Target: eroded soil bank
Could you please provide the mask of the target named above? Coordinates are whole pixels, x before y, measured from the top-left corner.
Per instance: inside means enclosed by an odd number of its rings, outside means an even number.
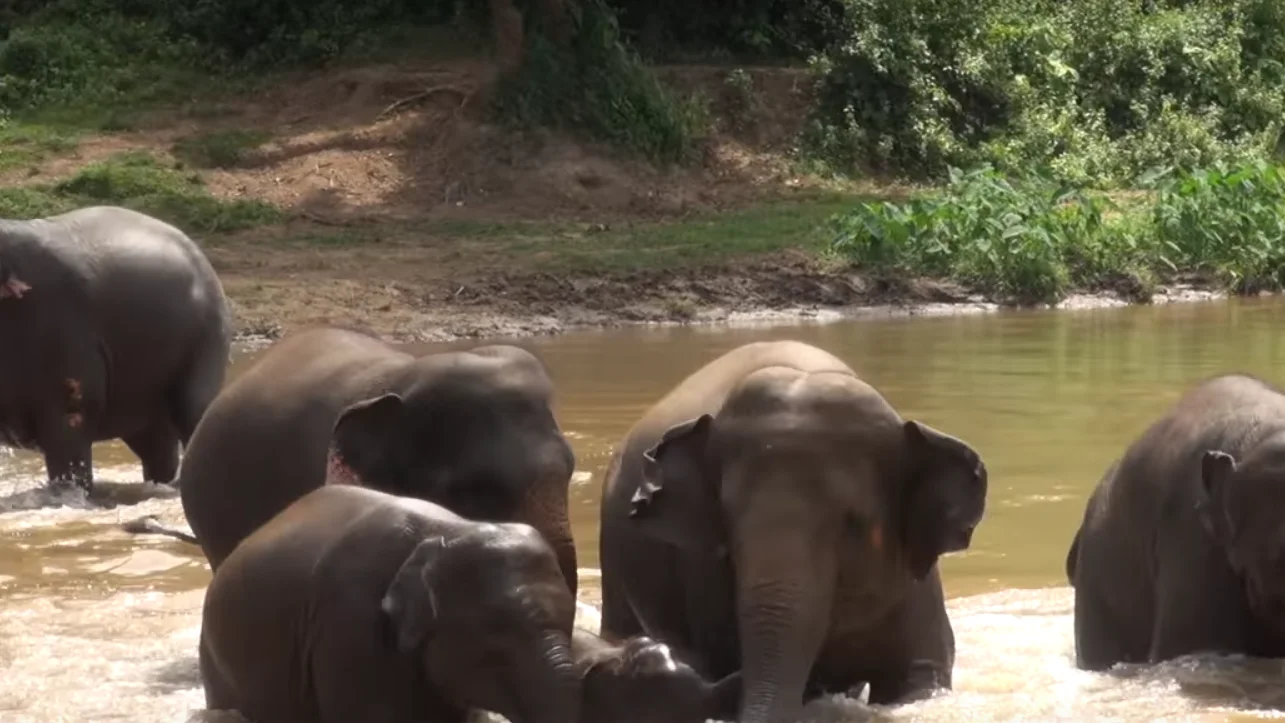
[[[497,270],[442,278],[396,252],[332,251],[303,256],[289,253],[257,255],[247,262],[212,252],[235,311],[241,337],[268,340],[305,325],[329,323],[360,327],[396,341],[447,341],[461,338],[512,337],[559,333],[576,329],[641,324],[744,323],[797,320],[820,321],[859,317],[985,313],[1001,308],[998,304],[949,282],[921,280],[903,283],[873,281],[856,272],[836,269],[801,252],[777,254],[770,258],[710,264],[678,269],[644,269],[596,273],[581,271],[526,273]],[[1158,289],[1150,301],[1157,304],[1211,300],[1224,296],[1198,283],[1179,283]],[[1133,302],[1123,293],[1073,294],[1058,304],[1059,309],[1122,306]]]

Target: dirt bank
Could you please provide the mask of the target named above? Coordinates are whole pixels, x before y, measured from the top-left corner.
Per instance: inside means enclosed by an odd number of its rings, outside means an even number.
[[[443,341],[461,338],[511,337],[558,333],[580,328],[637,324],[742,323],[792,320],[828,320],[895,315],[985,313],[1001,307],[952,283],[924,280],[902,283],[869,280],[854,271],[834,268],[803,251],[784,252],[761,258],[704,264],[700,266],[590,273],[582,270],[560,272],[484,271],[443,276],[392,251],[376,255],[365,249],[323,252],[312,255],[287,253],[253,256],[249,266],[233,251],[216,248],[214,255],[244,335],[271,339],[292,328],[315,323],[338,323],[361,326],[391,339],[410,341]],[[1222,296],[1198,283],[1182,282],[1158,289],[1150,303],[1169,303],[1209,300]],[[1072,309],[1127,305],[1134,300],[1115,292],[1071,295],[1057,306]]]
[[[899,196],[908,189],[893,184],[835,183],[801,173],[789,159],[812,99],[809,77],[803,70],[691,66],[659,68],[660,76],[679,92],[705,98],[714,123],[695,164],[666,170],[564,134],[520,132],[489,123],[486,103],[494,71],[482,60],[438,59],[295,74],[266,83],[254,93],[155,111],[135,120],[130,130],[83,135],[70,145],[0,174],[0,185],[49,185],[123,152],[145,153],[192,176],[218,200],[263,200],[284,211],[284,221],[229,235],[197,234],[222,277],[243,335],[270,338],[303,325],[326,322],[359,325],[396,340],[425,340],[552,333],[579,327],[658,322],[680,323],[874,314],[984,311],[995,306],[952,284],[926,281],[877,282],[823,260],[820,223],[861,198]],[[1068,305],[1117,303],[1112,296],[1072,298]],[[1157,300],[1203,296],[1182,289]]]

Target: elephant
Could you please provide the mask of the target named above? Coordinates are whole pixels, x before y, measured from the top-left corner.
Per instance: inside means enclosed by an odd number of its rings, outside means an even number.
[[[914,420],[903,420],[887,401],[842,361],[824,350],[796,341],[748,343],[730,351],[688,376],[637,421],[613,455],[604,479],[600,542],[603,594],[603,635],[619,639],[642,633],[672,645],[704,678],[716,680],[740,669],[744,680],[739,715],[744,723],[795,721],[806,696],[869,687],[870,703],[905,702],[951,686],[955,637],[947,615],[937,562],[940,555],[967,549],[984,513],[988,474],[979,453],[965,442]]]
[[[572,655],[581,676],[582,694],[581,714],[584,723],[703,723],[708,719],[723,720],[735,717],[740,689],[740,675],[735,673],[716,683],[707,683],[690,665],[675,659],[669,646],[639,635],[617,646],[590,632],[578,628],[573,631],[571,642]]]
[[[1205,379],[1192,387],[1113,462],[1091,494],[1066,559],[1067,578],[1074,589],[1074,635],[1077,668],[1100,672],[1120,663],[1157,663],[1200,652],[1285,658],[1285,574],[1280,565],[1285,549],[1285,393],[1268,382],[1250,375],[1230,374]]]
[[[465,519],[438,505],[352,485],[327,485],[309,492],[239,544],[211,579],[203,605],[199,666],[209,710],[235,710],[252,720],[300,723],[464,723],[475,709],[500,713],[513,723],[574,723],[579,720],[580,681],[569,643],[576,608],[552,548],[534,528],[522,523],[481,522]]]
[[[93,485],[92,444],[119,438],[140,458],[145,481],[172,484],[179,469],[180,453],[224,382],[233,334],[231,315],[220,280],[200,248],[178,228],[141,213],[119,207],[95,206],[41,219],[0,221],[0,406],[0,445],[40,451],[50,483],[76,485],[89,492]]]
[[[576,555],[567,514],[568,490],[576,459],[552,412],[553,387],[542,364],[531,353],[513,346],[484,346],[469,350],[414,356],[358,330],[314,326],[280,340],[217,397],[194,434],[180,473],[179,486],[185,516],[214,571],[239,542],[302,495],[326,483],[356,484],[435,502],[470,519],[527,522],[544,534],[557,553],[570,589],[576,593]]]

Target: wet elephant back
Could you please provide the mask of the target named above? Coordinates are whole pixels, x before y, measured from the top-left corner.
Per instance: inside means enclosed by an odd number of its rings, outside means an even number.
[[[1261,380],[1236,375],[1214,378],[1192,388],[1130,445],[1120,460],[1109,468],[1089,498],[1080,530],[1075,539],[1075,560],[1068,560],[1068,567],[1074,566],[1076,594],[1094,596],[1116,614],[1129,619],[1146,619],[1153,607],[1157,540],[1164,529],[1197,530],[1201,525],[1196,509],[1202,457],[1207,450],[1218,449],[1238,456],[1262,439],[1285,426],[1285,397]]]
[[[143,214],[115,207],[91,207],[29,223],[27,228],[42,248],[40,267],[28,281],[33,288],[32,301],[38,301],[40,289],[56,288],[55,303],[59,328],[69,329],[79,321],[100,345],[110,364],[111,428],[101,431],[111,437],[137,425],[131,417],[149,418],[161,402],[156,395],[166,393],[206,345],[222,346],[225,357],[231,334],[230,316],[218,278],[199,248],[178,228]]]
[[[316,645],[327,635],[366,626],[378,631],[381,621],[380,600],[397,571],[426,533],[438,509],[412,501],[408,506],[373,491],[352,487],[325,487],[303,496],[245,540],[221,565],[210,586],[205,603],[203,635],[224,678],[234,690],[264,689],[263,680],[274,680],[274,694],[288,696],[291,711],[310,710],[314,705],[312,670]]]
[[[634,490],[640,482],[642,453],[655,444],[669,427],[704,414],[717,414],[732,391],[749,375],[756,371],[773,367],[782,367],[807,372],[831,372],[855,375],[850,367],[837,357],[816,347],[796,341],[752,343],[739,347],[712,361],[687,377],[650,409],[634,426],[627,435],[616,474],[607,476],[604,500],[611,508],[611,514],[624,514]]]
[[[260,361],[225,389],[210,407],[193,436],[179,478],[185,514],[213,567],[241,540],[289,504],[324,482],[331,430],[340,411],[348,405],[382,392],[412,357],[360,333],[334,329],[316,329],[302,332],[277,343]]]

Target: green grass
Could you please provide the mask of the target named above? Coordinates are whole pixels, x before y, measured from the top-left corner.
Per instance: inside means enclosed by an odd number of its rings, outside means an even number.
[[[260,146],[271,138],[271,134],[263,131],[236,129],[199,134],[180,138],[173,145],[171,151],[176,158],[195,167],[202,168],[230,168],[239,165]]]
[[[197,175],[166,166],[149,154],[135,152],[120,154],[87,166],[75,175],[55,184],[0,189],[0,217],[13,219],[42,217],[89,205],[118,205],[144,212],[170,222],[189,232],[227,232],[280,221],[283,214],[277,209],[261,202],[244,200],[226,201],[213,197]]]
[[[362,226],[290,236],[279,243],[300,247],[347,249],[386,243],[405,245],[426,244],[444,252],[473,260],[493,258],[502,267],[522,271],[573,272],[622,271],[641,268],[667,268],[744,258],[796,248],[822,255],[826,248],[825,224],[831,216],[869,197],[829,192],[732,212],[705,214],[676,221],[611,224],[447,219],[417,222],[413,224]]]
[[[0,121],[0,172],[27,166],[32,166],[50,157],[66,153],[77,148],[77,139],[74,133],[47,126],[7,121]]]
[[[625,270],[633,268],[689,265],[772,253],[790,249],[800,249],[820,253],[825,247],[822,233],[827,217],[858,202],[855,197],[836,194],[789,202],[784,201],[744,210],[657,224],[642,224],[626,228],[580,234],[564,243],[545,260],[548,265],[568,267]]]

